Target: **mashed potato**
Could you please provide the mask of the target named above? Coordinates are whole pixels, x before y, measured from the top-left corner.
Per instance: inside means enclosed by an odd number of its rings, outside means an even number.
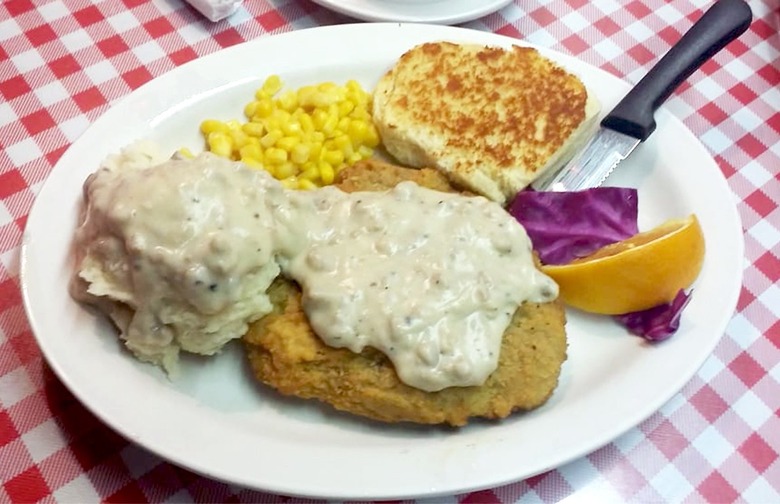
[[[109,315],[118,328],[126,345],[139,359],[160,365],[169,372],[175,372],[180,350],[207,355],[217,353],[225,343],[244,334],[248,324],[269,312],[271,307],[266,291],[280,269],[263,246],[268,237],[256,230],[263,227],[263,216],[246,212],[254,193],[244,191],[246,186],[262,186],[263,180],[237,163],[207,155],[191,160],[166,160],[151,143],[137,143],[106,159],[99,170],[88,178],[84,186],[85,207],[75,240],[76,268],[70,291],[76,299],[94,304]],[[237,177],[225,177],[224,173],[235,173]],[[192,164],[200,164],[199,169],[193,171]]]

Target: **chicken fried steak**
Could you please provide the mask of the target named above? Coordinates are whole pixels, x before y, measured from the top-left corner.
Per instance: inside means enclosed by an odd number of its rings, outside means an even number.
[[[541,405],[550,397],[557,384],[562,364],[566,358],[565,314],[561,302],[541,303],[525,303],[517,309],[503,337],[498,367],[482,386],[452,387],[435,392],[427,392],[407,385],[400,381],[390,360],[381,352],[368,348],[358,353],[325,345],[313,331],[303,310],[301,290],[295,282],[279,276],[270,287],[269,294],[274,308],[272,312],[253,324],[243,339],[251,367],[258,380],[286,395],[322,401],[339,410],[385,422],[406,422],[460,426],[477,417],[492,419],[503,418],[515,411],[532,409]],[[398,167],[374,161],[364,161],[340,172],[336,185],[348,192],[386,189],[404,180],[410,180],[432,189],[451,192],[456,191],[438,171],[425,169],[419,170]]]

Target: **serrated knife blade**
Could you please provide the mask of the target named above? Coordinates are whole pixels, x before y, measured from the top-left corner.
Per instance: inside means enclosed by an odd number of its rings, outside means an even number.
[[[752,12],[744,0],[718,0],[704,14],[613,109],[602,120],[599,129],[580,152],[558,171],[543,176],[531,185],[536,190],[559,191],[575,191],[598,187],[605,181],[619,163],[633,152],[639,144],[647,139],[656,128],[654,113],[661,106],[677,87],[705,62],[748,28],[752,20]]]
[[[572,191],[590,188],[599,187],[619,163],[631,154],[639,144],[640,140],[611,129],[600,128],[579,153],[572,158],[564,168],[546,179],[539,180],[533,187],[538,190],[557,191]]]

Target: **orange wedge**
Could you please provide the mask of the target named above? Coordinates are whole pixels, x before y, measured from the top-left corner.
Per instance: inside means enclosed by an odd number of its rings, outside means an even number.
[[[588,256],[564,265],[547,265],[542,267],[543,271],[558,283],[562,300],[571,306],[589,312],[612,315],[638,311],[671,302],[679,290],[689,287],[701,271],[705,249],[703,233],[695,214],[683,219],[667,221],[653,229],[604,247]]]

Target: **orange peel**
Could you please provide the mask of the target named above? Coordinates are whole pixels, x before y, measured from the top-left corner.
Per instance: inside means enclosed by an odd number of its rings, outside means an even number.
[[[589,312],[601,314],[614,315],[643,310],[671,302],[679,291],[688,287],[694,282],[701,270],[705,251],[705,239],[696,215],[691,215],[686,218],[669,220],[651,230],[637,234],[625,240],[602,247],[590,255],[563,265],[545,265],[541,269],[558,283],[562,300],[570,306]]]

